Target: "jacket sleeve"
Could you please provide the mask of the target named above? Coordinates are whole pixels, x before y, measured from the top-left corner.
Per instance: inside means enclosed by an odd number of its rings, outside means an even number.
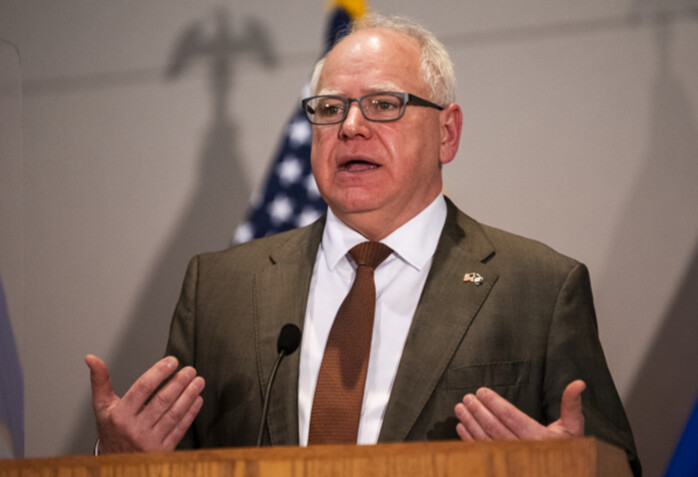
[[[562,392],[568,383],[576,379],[583,379],[587,386],[582,398],[585,421],[585,434],[593,436],[626,450],[634,475],[641,476],[641,469],[629,423],[608,368],[600,342],[588,271],[583,264],[577,264],[569,273],[560,288],[554,308],[548,336],[543,394],[546,421],[551,422],[559,418]]]
[[[196,368],[195,355],[195,333],[197,293],[199,262],[198,257],[194,257],[189,263],[180,295],[171,324],[168,342],[165,354],[175,356],[179,362],[179,367],[192,366]],[[178,449],[189,449],[198,447],[193,424],[187,432],[178,446]]]

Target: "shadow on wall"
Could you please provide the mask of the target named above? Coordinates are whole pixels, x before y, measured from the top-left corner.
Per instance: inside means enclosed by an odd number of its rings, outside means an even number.
[[[212,118],[200,152],[200,175],[197,188],[181,217],[176,229],[158,259],[130,314],[127,327],[115,347],[116,353],[105,360],[109,366],[115,392],[121,396],[142,372],[163,356],[169,327],[169,318],[175,306],[187,262],[194,254],[205,251],[222,249],[230,243],[233,231],[248,205],[250,189],[246,183],[237,146],[237,133],[235,124],[228,113],[228,99],[231,93],[235,60],[243,53],[254,52],[266,66],[273,66],[275,57],[264,28],[254,21],[247,21],[245,35],[233,36],[226,11],[218,9],[213,16],[215,27],[212,35],[207,37],[206,23],[196,22],[189,25],[177,40],[165,76],[167,80],[175,80],[196,64],[203,64],[208,68],[212,103]],[[89,453],[96,434],[95,425],[91,410],[91,400],[89,395],[84,396],[83,414],[76,424],[62,453],[67,454]],[[162,310],[168,310],[170,315],[163,316]]]
[[[636,295],[624,297],[618,296],[613,299],[632,301],[631,309],[641,312],[656,299],[649,293],[642,293],[652,281],[666,279],[676,284],[677,293],[664,312],[657,331],[625,399],[625,404],[633,429],[645,475],[656,476],[663,475],[693,406],[698,392],[698,349],[695,342],[698,332],[698,215],[694,212],[698,199],[698,168],[696,164],[698,145],[698,130],[684,87],[671,70],[670,55],[672,48],[672,17],[659,14],[654,17],[658,58],[657,76],[651,98],[652,106],[651,129],[646,160],[628,201],[610,253],[614,264],[600,281],[600,289],[615,290],[617,283],[637,281]],[[664,276],[667,263],[680,252],[688,262],[684,277]],[[644,2],[638,2],[638,8],[645,8]],[[663,7],[658,1],[654,7]]]
[[[698,242],[687,274],[683,277],[682,284],[660,327],[642,365],[641,369],[631,388],[626,408],[632,423],[639,453],[646,475],[651,476],[663,475],[690,415],[698,393],[698,350],[695,345],[698,334]]]

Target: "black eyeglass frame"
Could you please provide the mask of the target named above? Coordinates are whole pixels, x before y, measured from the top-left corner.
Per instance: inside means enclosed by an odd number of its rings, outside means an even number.
[[[333,125],[341,123],[347,118],[352,102],[356,102],[364,118],[369,121],[376,122],[392,122],[400,119],[404,116],[407,105],[430,107],[442,111],[443,107],[427,100],[406,92],[384,91],[380,91],[367,94],[361,97],[351,98],[339,95],[319,95],[306,98],[302,100],[302,108],[311,124],[323,126],[326,125]],[[389,94],[398,96],[403,99],[403,104],[400,113],[396,118],[386,119],[372,119],[367,116],[363,108],[362,101],[367,97],[383,94]],[[345,106],[343,115],[341,119],[333,122],[316,122],[311,119],[307,104],[316,98],[334,98],[340,100]]]

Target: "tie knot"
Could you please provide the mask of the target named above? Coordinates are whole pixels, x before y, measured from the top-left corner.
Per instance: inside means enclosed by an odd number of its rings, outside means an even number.
[[[359,266],[364,265],[374,269],[384,261],[392,252],[391,248],[379,242],[371,241],[366,241],[355,246],[348,252]]]

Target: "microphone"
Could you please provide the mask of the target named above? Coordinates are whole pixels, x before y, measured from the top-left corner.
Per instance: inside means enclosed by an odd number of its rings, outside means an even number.
[[[299,345],[301,340],[301,330],[295,325],[291,324],[287,324],[282,327],[277,340],[277,347],[278,355],[274,363],[268,382],[264,397],[263,405],[262,418],[260,424],[257,441],[257,447],[261,447],[264,432],[272,386],[280,363],[284,356],[289,355],[295,352]]]

